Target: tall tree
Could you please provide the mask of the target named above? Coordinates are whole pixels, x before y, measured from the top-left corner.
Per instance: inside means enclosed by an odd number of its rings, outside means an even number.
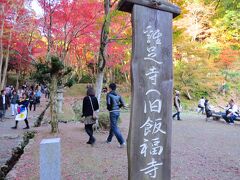
[[[0,40],[1,46],[0,44],[1,51],[0,49],[1,54],[0,58],[0,79],[1,83],[0,88],[3,89],[5,85],[6,81],[7,72],[8,66],[9,61],[10,51],[12,40],[13,31],[15,30],[17,24],[17,19],[19,15],[20,11],[23,6],[23,1],[20,1],[20,0],[15,4],[14,2],[10,1],[6,1],[5,3],[1,3],[1,30],[0,34],[1,42]],[[3,52],[3,39],[5,39],[6,53]],[[4,35],[4,30],[6,31],[5,34],[5,38]],[[4,56],[5,53],[5,58]],[[5,30],[4,28],[5,26]],[[6,30],[7,28],[7,32]]]
[[[110,24],[110,4],[110,0],[104,0],[104,21],[102,27],[100,41],[100,46],[98,60],[98,71],[96,81],[96,93],[98,101],[100,102],[102,86],[103,82],[104,74],[104,70],[108,56],[107,58],[107,48],[109,32]]]

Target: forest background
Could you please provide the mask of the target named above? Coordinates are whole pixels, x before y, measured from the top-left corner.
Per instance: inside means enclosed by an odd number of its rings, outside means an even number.
[[[65,67],[72,67],[72,71],[70,75],[74,79],[76,83],[86,83],[95,84],[100,70],[103,74],[103,83],[115,82],[126,88],[130,95],[131,84],[130,69],[132,38],[131,19],[130,15],[119,11],[115,11],[118,0],[8,0],[0,0],[0,83],[1,89],[6,85],[13,85],[18,88],[21,83],[31,80],[32,75],[36,72],[36,64],[46,62],[49,53],[59,57]],[[214,98],[222,95],[226,96],[240,97],[240,26],[240,2],[236,0],[172,0],[171,2],[179,6],[182,11],[181,15],[174,20],[173,25],[173,38],[174,88],[180,91],[185,98],[185,102],[190,102],[187,100],[198,100],[201,96]],[[102,44],[104,48],[105,57],[102,61],[100,57]],[[105,24],[109,25],[109,27],[103,26]]]

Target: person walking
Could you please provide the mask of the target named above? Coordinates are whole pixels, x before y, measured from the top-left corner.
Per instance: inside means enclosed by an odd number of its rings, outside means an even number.
[[[11,88],[8,84],[5,89],[6,93],[6,97],[7,95],[10,100],[12,94],[11,93]]]
[[[32,105],[33,107],[33,111],[37,110],[36,109],[36,103],[37,99],[36,95],[34,91],[31,91],[29,95],[29,104],[30,102],[29,108],[30,112],[32,109]]]
[[[45,98],[49,99],[50,97],[50,92],[48,87],[46,86],[44,90],[45,94]]]
[[[203,96],[199,101],[198,104],[198,109],[199,107],[198,113],[202,112],[202,114],[204,114],[205,104],[204,106],[205,100]]]
[[[83,100],[82,113],[82,117],[85,117],[84,122],[85,126],[85,130],[86,132],[89,136],[89,141],[88,139],[87,144],[91,144],[92,145],[94,144],[96,140],[94,136],[93,135],[93,126],[96,122],[97,119],[94,116],[94,111],[97,111],[99,108],[99,106],[97,98],[95,96],[95,92],[93,88],[91,87],[90,86],[87,90],[87,96],[85,96]]]
[[[40,104],[41,94],[42,96],[41,89],[37,88],[35,91],[36,99],[36,104]]]
[[[117,87],[115,83],[111,83],[109,86],[109,87],[111,91],[107,94],[106,99],[107,104],[107,108],[109,112],[110,120],[110,127],[109,134],[107,139],[107,143],[109,143],[112,141],[113,135],[115,135],[119,143],[121,148],[125,146],[126,144],[124,140],[120,130],[118,127],[118,122],[120,115],[120,109],[121,107],[125,107],[125,104],[123,99],[120,95],[116,93],[116,89]]]
[[[8,96],[7,97],[6,92],[7,91],[3,90],[1,92],[0,100],[0,104],[1,116],[4,117],[5,117],[6,109],[7,111],[8,107],[10,107],[10,100]]]
[[[15,122],[15,126],[11,128],[13,129],[17,129],[18,123],[20,121],[25,121],[26,127],[22,129],[28,129],[30,128],[29,125],[27,117],[28,119],[28,107],[29,101],[28,97],[26,93],[23,93],[23,95],[21,99],[20,99],[18,103],[19,107],[18,110],[19,108],[18,112],[19,110],[19,114],[16,115]]]
[[[11,110],[12,116],[13,116],[17,115],[17,108],[18,104],[17,103],[19,100],[19,95],[18,95],[16,90],[13,90],[12,93],[10,101],[11,103]]]
[[[174,104],[174,106],[177,112],[172,116],[174,120],[174,118],[177,116],[177,120],[179,120],[179,121],[183,119],[180,118],[180,114],[182,107],[181,107],[180,92],[179,91],[175,91]]]

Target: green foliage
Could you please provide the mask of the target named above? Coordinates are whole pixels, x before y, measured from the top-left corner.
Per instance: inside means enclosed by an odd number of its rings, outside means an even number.
[[[76,77],[71,77],[67,79],[67,81],[64,85],[65,87],[69,87],[69,88],[73,86],[75,83],[76,85],[77,80]]]
[[[238,93],[240,93],[240,82],[236,85]]]
[[[50,74],[57,74],[63,70],[64,68],[63,62],[58,58],[60,57],[52,56],[50,62],[50,66],[49,68]],[[67,67],[66,69],[68,69]]]
[[[237,51],[238,50],[239,52],[240,48],[240,44],[231,44],[230,47],[231,49]]]
[[[41,60],[33,66],[35,66],[35,72],[31,74],[31,78],[39,83],[46,84],[50,84],[52,79],[53,74],[54,75],[57,75],[58,80],[58,84],[59,86],[64,85],[71,87],[75,82],[75,78],[67,78],[65,79],[66,83],[63,83],[65,77],[71,73],[73,69],[70,67],[65,67],[63,63],[58,56],[52,56],[51,55],[50,60],[43,62],[43,60]]]
[[[83,74],[79,82],[80,83],[93,83],[91,82],[95,81],[95,78],[94,80],[91,74]]]
[[[104,129],[105,130],[110,128],[110,124],[109,113],[107,112],[102,112],[100,113],[99,114],[99,119],[98,120],[100,129]]]
[[[99,117],[98,121],[100,129],[106,130],[110,128],[110,125],[109,112],[105,112],[107,111],[103,112],[99,112]],[[72,108],[74,112],[75,116],[74,117],[74,121],[79,121],[83,123],[84,121],[84,117],[81,117],[82,113],[82,102],[78,102],[80,101],[76,102],[75,102]],[[121,123],[121,119],[119,119],[118,123]]]
[[[235,83],[240,81],[240,72],[236,71],[228,70],[226,69],[221,71],[224,76],[225,76],[225,80],[229,81],[229,82],[233,81],[231,82],[235,82]]]
[[[105,130],[109,130],[110,128],[110,123],[109,112],[101,112],[99,113],[99,117],[98,121],[100,129]],[[122,122],[121,117],[120,117],[118,121],[118,125],[119,124]]]
[[[35,69],[36,69],[34,73],[31,74],[31,79],[32,79],[38,82],[38,83],[47,84],[51,81],[50,70],[47,63],[44,63],[44,64],[40,62],[36,64],[35,65]]]
[[[218,28],[220,33],[224,33],[226,40],[230,40],[234,39],[236,40],[240,40],[240,16],[239,11],[231,10],[227,10],[222,18],[216,20],[216,25]]]
[[[173,33],[173,39],[174,43],[176,43],[182,41],[184,37],[183,32],[184,34],[184,29],[176,28],[178,27],[174,26]]]
[[[190,94],[195,100],[202,96],[210,96],[218,91],[223,86],[223,82],[225,82],[225,90],[233,90],[238,89],[238,85],[240,80],[239,75],[239,59],[237,51],[239,52],[240,48],[240,15],[239,11],[240,7],[240,2],[236,0],[231,1],[193,0],[183,1],[185,0],[177,0],[173,2],[176,3],[181,7],[183,13],[175,20],[174,27],[174,86],[184,94]],[[224,66],[220,64],[224,62],[228,64],[228,69]],[[234,54],[229,50],[235,50]],[[233,62],[233,56],[236,57]]]
[[[202,97],[208,97],[209,95],[209,91],[208,90],[200,89],[199,90],[195,90],[193,94],[194,99],[198,100],[199,99]]]
[[[110,128],[109,112],[106,109],[106,97],[104,96],[102,96],[101,101],[101,105],[100,103],[101,110],[98,115],[99,115],[99,119],[98,120],[100,128],[101,129],[105,130]],[[83,123],[85,118],[81,117],[82,113],[82,101],[76,100],[78,101],[75,101],[72,107],[72,109],[75,115],[74,116],[74,121],[79,121]],[[86,88],[86,84],[77,84],[67,90],[67,94],[69,95],[70,94],[75,96],[81,94],[85,94]],[[121,117],[118,122],[119,123],[121,123]],[[78,92],[79,94],[77,94]]]
[[[83,122],[83,118],[81,117],[82,113],[82,102],[78,101],[75,101],[72,107],[72,109],[74,113],[74,121],[78,121]]]
[[[67,89],[66,93],[63,95],[74,97],[85,96],[86,94],[86,90],[87,84],[74,84],[74,85]]]
[[[216,42],[211,42],[205,45],[205,48],[208,50],[209,54],[214,56],[215,57],[219,56],[220,52],[221,54],[221,49],[220,44],[215,41]]]

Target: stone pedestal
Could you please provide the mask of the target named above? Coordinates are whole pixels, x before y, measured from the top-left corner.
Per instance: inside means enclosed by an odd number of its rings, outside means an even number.
[[[61,155],[60,138],[55,138],[53,139],[43,139],[40,144],[40,180],[61,180]]]

